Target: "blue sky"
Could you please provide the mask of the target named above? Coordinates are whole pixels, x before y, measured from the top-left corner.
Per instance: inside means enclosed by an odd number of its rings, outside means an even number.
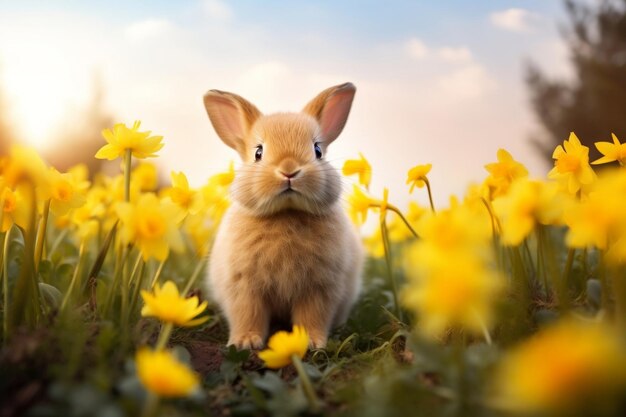
[[[432,182],[440,188],[437,199],[445,202],[449,193],[461,194],[468,183],[484,178],[483,165],[494,160],[498,147],[504,147],[528,165],[534,175],[543,175],[547,170],[528,143],[528,136],[539,128],[529,108],[524,79],[524,63],[531,58],[553,75],[568,76],[567,54],[556,24],[566,22],[561,0],[424,1],[408,0],[295,1],[209,0],[106,2],[64,1],[0,1],[0,78],[13,109],[12,118],[26,140],[40,147],[50,146],[50,137],[71,119],[71,109],[82,106],[87,100],[95,73],[104,83],[107,108],[123,123],[141,118],[144,127],[165,135],[166,146],[160,159],[165,171],[185,170],[194,184],[202,183],[211,173],[224,168],[235,155],[218,141],[201,106],[201,96],[210,88],[234,91],[253,101],[264,111],[296,110],[325,87],[347,81],[355,82],[358,90],[350,120],[343,135],[330,150],[338,164],[362,151],[374,164],[374,192],[386,185],[401,203],[410,199],[403,184],[407,169],[418,163],[433,162]]]

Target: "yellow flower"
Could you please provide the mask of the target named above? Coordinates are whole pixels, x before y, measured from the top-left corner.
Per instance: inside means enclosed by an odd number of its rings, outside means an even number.
[[[163,146],[162,142],[163,136],[150,136],[151,131],[142,132],[138,131],[141,121],[135,121],[133,127],[129,128],[125,125],[121,123],[115,124],[113,129],[107,129],[103,130],[102,135],[108,143],[101,148],[94,156],[99,159],[104,159],[113,160],[119,157],[124,158],[127,150],[131,150],[134,157],[141,159],[151,157],[157,157],[156,152],[160,150]]]
[[[142,162],[135,167],[132,172],[131,177],[131,181],[138,184],[140,191],[153,191],[157,188],[158,182],[158,175],[156,166],[154,164],[146,162]]]
[[[371,180],[371,166],[362,153],[359,153],[360,159],[356,160],[347,160],[344,164],[342,170],[343,175],[349,176],[357,174],[359,178],[359,183],[367,188],[369,187]]]
[[[620,143],[616,135],[612,133],[613,143],[607,142],[596,142],[595,145],[598,151],[604,156],[591,163],[593,164],[603,164],[612,162],[616,161],[620,163],[621,167],[626,165],[626,143]]]
[[[493,324],[494,318],[493,310],[494,300],[499,293],[503,286],[500,277],[483,264],[480,259],[468,253],[457,253],[453,255],[440,251],[434,251],[429,254],[428,265],[424,266],[423,273],[413,277],[409,284],[404,289],[402,300],[406,307],[416,312],[419,319],[418,326],[429,336],[437,337],[450,327],[457,327],[475,333],[480,333],[487,329]]]
[[[71,210],[82,206],[86,200],[86,192],[90,185],[89,181],[80,180],[79,177],[70,173],[59,173],[55,168],[49,168],[47,175],[47,181],[42,191],[46,199],[50,199],[50,209],[55,215],[62,216],[66,214]]]
[[[211,238],[215,232],[216,228],[216,224],[209,216],[202,212],[195,214],[191,214],[185,218],[184,229],[190,237],[198,256],[201,257],[205,256],[210,248]]]
[[[179,252],[184,248],[178,225],[182,218],[180,209],[170,202],[166,201],[160,202],[154,194],[149,193],[141,196],[136,204],[121,202],[115,207],[121,223],[120,237],[125,244],[135,244],[141,252],[145,261],[152,257],[162,262],[168,257],[170,249]]]
[[[428,212],[423,215],[417,225],[417,232],[423,241],[443,252],[472,250],[472,248],[481,248],[489,243],[492,236],[492,231],[490,219],[486,209],[479,214],[466,206],[462,205],[443,210],[436,213]]]
[[[2,194],[4,202],[3,211],[4,209],[2,224],[0,230],[0,232],[5,232],[14,224],[22,228],[27,228],[29,217],[29,213],[31,209],[31,205],[27,197],[28,193],[24,188],[26,186],[18,186],[15,191],[7,187],[3,189]]]
[[[10,149],[9,158],[5,160],[2,166],[1,174],[4,179],[6,185],[10,187],[14,187],[24,181],[29,181],[34,186],[45,184],[47,168],[45,163],[34,149],[17,145],[12,145]]]
[[[360,225],[364,223],[367,219],[367,212],[372,206],[380,204],[380,201],[373,199],[365,194],[358,185],[353,185],[353,193],[348,197],[349,209],[349,214],[355,224]]]
[[[426,184],[427,180],[427,175],[430,171],[432,167],[432,164],[427,164],[425,165],[418,165],[410,169],[408,173],[408,177],[406,183],[411,185],[409,192],[412,193],[415,187],[422,188]]]
[[[590,185],[595,180],[595,174],[589,163],[589,148],[582,145],[576,135],[572,132],[569,137],[569,140],[564,141],[563,146],[559,145],[552,154],[555,161],[555,166],[548,174],[548,178],[557,180],[564,184],[569,193],[574,194],[578,192],[582,187]]]
[[[284,331],[280,331],[271,336],[268,342],[268,349],[262,351],[258,353],[259,358],[263,360],[268,368],[276,369],[284,367],[292,363],[292,356],[295,355],[300,358],[303,358],[307,351],[309,342],[308,334],[305,328],[298,325],[294,325],[291,333]]]
[[[188,298],[181,296],[175,283],[169,280],[161,287],[156,283],[153,293],[143,290],[140,292],[145,304],[141,311],[142,317],[155,317],[163,322],[175,324],[179,326],[189,327],[198,325],[207,321],[209,317],[194,318],[204,312],[207,306],[206,300],[199,304],[199,298],[195,296]]]
[[[607,405],[612,401],[620,401],[620,395],[626,387],[626,360],[625,351],[615,331],[603,325],[592,323],[583,323],[569,320],[557,324],[540,332],[532,338],[524,342],[505,357],[496,374],[496,383],[503,405],[518,411],[537,413],[542,412],[566,414],[575,410],[581,412],[581,408],[592,410],[594,405]],[[575,415],[590,415],[583,412]]]
[[[506,194],[512,182],[517,179],[528,176],[528,172],[524,165],[514,160],[510,153],[503,149],[499,149],[497,152],[497,156],[498,162],[485,165],[485,169],[491,174],[486,178],[485,183],[488,187],[490,192],[490,199]]]
[[[160,350],[154,351],[148,348],[142,348],[137,353],[135,358],[138,377],[144,387],[149,391],[161,397],[187,397],[199,388],[199,379],[198,375],[176,359],[169,351]]]
[[[622,168],[603,172],[586,198],[571,207],[564,215],[565,221],[569,228],[566,238],[567,246],[580,248],[594,246],[599,249],[605,250],[610,247],[613,242],[626,235],[626,219],[623,214],[626,206],[626,173]]]
[[[184,212],[188,212],[192,214],[196,214],[200,211],[202,203],[201,196],[196,190],[190,188],[187,178],[184,173],[171,171],[172,187],[163,190],[162,195],[168,197],[174,203],[184,210]]]
[[[200,189],[200,191],[204,208],[216,224],[219,223],[224,213],[230,204],[230,200],[228,190],[225,186],[218,185],[217,181],[210,181]]]
[[[493,205],[495,212],[500,219],[502,228],[501,233],[502,243],[506,245],[519,245],[534,229],[537,223],[547,225],[560,223],[564,212],[569,203],[570,196],[558,191],[558,186],[554,183],[547,183],[525,179],[519,179],[512,184],[508,193],[494,200]]]
[[[214,175],[209,178],[208,183],[210,186],[227,187],[234,181],[235,175],[234,166],[234,162],[230,161],[229,168],[227,171],[220,173]]]

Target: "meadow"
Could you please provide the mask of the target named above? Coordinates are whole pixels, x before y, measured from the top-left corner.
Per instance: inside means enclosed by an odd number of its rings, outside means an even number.
[[[603,158],[590,162],[589,151],[573,133],[553,151],[554,167],[545,178],[531,179],[525,166],[502,148],[485,166],[485,178],[469,187],[464,196],[451,196],[446,207],[434,207],[432,195],[438,188],[427,179],[431,166],[422,160],[407,173],[407,193],[426,193],[431,204],[396,207],[385,192],[377,196],[367,190],[374,170],[362,154],[346,162],[341,171],[357,183],[346,197],[346,207],[357,228],[373,215],[381,226],[363,240],[368,252],[362,294],[346,324],[332,333],[326,349],[309,350],[306,329],[279,332],[270,339],[268,349],[258,352],[226,347],[228,326],[206,294],[203,279],[215,231],[229,203],[228,188],[236,174],[233,164],[208,179],[203,187],[191,188],[183,172],[171,172],[171,183],[159,188],[157,168],[151,162],[165,142],[136,122],[132,127],[120,123],[103,132],[103,146],[94,157],[119,162],[119,175],[89,174],[83,165],[61,173],[46,164],[34,150],[15,145],[0,162],[1,290],[0,416],[246,415],[433,416],[617,416],[626,414],[626,146],[614,135],[611,142],[595,143]]]

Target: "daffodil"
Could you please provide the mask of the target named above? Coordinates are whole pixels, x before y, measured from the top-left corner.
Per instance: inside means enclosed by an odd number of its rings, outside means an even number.
[[[55,215],[62,216],[66,214],[71,210],[82,206],[86,200],[86,192],[90,185],[89,181],[80,180],[79,177],[70,173],[60,173],[54,168],[48,169],[46,185],[42,189],[44,190],[43,194],[46,199],[50,199],[50,209]]]
[[[24,189],[25,185],[22,185],[13,190],[6,186],[2,191],[2,199],[4,203],[2,221],[0,232],[5,232],[14,224],[22,228],[26,228],[29,220],[29,213],[31,209],[31,204],[27,196],[28,194]]]
[[[142,162],[135,167],[132,171],[131,178],[134,183],[138,184],[138,188],[142,191],[153,191],[157,188],[158,182],[158,175],[156,166],[152,163],[146,162]]]
[[[154,194],[149,193],[141,196],[136,204],[122,202],[117,205],[116,210],[121,223],[120,237],[125,244],[134,243],[141,252],[144,260],[152,258],[162,261],[168,257],[170,249],[179,252],[184,248],[178,225],[182,219],[182,214],[179,208],[169,201],[159,201]]]
[[[172,187],[165,189],[162,194],[168,198],[186,213],[196,214],[200,211],[202,203],[202,196],[195,190],[190,187],[187,178],[184,173],[171,171]]]
[[[493,205],[495,211],[500,220],[502,242],[507,245],[519,245],[534,229],[537,224],[549,225],[561,223],[563,214],[570,203],[570,196],[560,192],[558,186],[554,183],[547,183],[523,178],[516,181],[512,184],[508,193],[494,200]]]
[[[426,164],[424,165],[418,165],[412,168],[408,171],[408,175],[407,179],[406,184],[411,184],[409,192],[412,193],[415,187],[422,188],[428,182],[427,175],[430,171],[432,167],[432,164]]]
[[[145,304],[141,311],[142,317],[155,317],[165,323],[172,323],[179,326],[189,327],[198,325],[207,321],[208,317],[195,318],[206,310],[207,304],[206,300],[200,303],[197,296],[186,298],[180,294],[175,283],[171,281],[167,281],[162,287],[157,283],[154,288],[153,293],[142,289],[141,294]]]
[[[374,199],[365,194],[359,186],[353,184],[353,193],[349,196],[348,196],[349,212],[351,218],[356,225],[362,225],[367,219],[367,214],[369,209],[380,204],[380,201]]]
[[[230,161],[229,167],[227,171],[215,174],[209,178],[208,182],[209,186],[225,187],[225,188],[229,186],[233,182],[235,177],[234,162]]]
[[[129,149],[132,153],[133,157],[141,159],[152,157],[157,157],[156,152],[160,150],[163,146],[162,142],[163,136],[150,136],[151,131],[139,132],[141,121],[135,121],[132,127],[128,128],[125,124],[119,123],[114,125],[113,129],[103,129],[102,134],[107,142],[94,156],[99,159],[104,159],[113,160],[117,158],[124,158]]]
[[[558,146],[554,151],[552,156],[555,160],[555,166],[548,174],[548,178],[557,180],[563,184],[570,194],[576,194],[580,189],[591,184],[595,178],[595,174],[589,163],[589,148],[583,145],[573,132],[570,133],[569,140],[565,140],[563,144]]]
[[[369,163],[362,153],[359,153],[360,159],[354,160],[347,160],[344,164],[342,170],[343,175],[349,176],[352,175],[358,175],[359,179],[359,183],[367,189],[369,187],[371,180],[371,174],[372,170]]]
[[[620,142],[616,135],[612,133],[613,143],[607,142],[596,142],[595,145],[598,150],[603,156],[600,158],[592,162],[592,164],[603,164],[617,161],[622,166],[626,166],[626,143],[620,143]]]
[[[436,337],[440,335],[449,328],[454,327],[475,333],[484,333],[494,322],[494,299],[500,292],[503,286],[501,278],[484,265],[479,259],[468,254],[447,255],[442,252],[432,253],[437,259],[430,258],[427,273],[414,280],[405,287],[402,300],[405,307],[415,311],[419,319],[418,326],[425,334]]]
[[[18,145],[12,145],[9,152],[9,156],[2,165],[1,175],[4,179],[5,184],[10,187],[14,187],[24,181],[30,182],[32,186],[39,186],[45,183],[46,178],[47,168],[45,163],[34,149]]]
[[[187,397],[199,388],[199,378],[197,374],[175,358],[173,354],[168,351],[162,350],[158,350],[154,351],[148,348],[142,348],[137,353],[135,359],[138,377],[142,384],[148,391],[161,397]]]
[[[309,341],[308,333],[304,327],[294,324],[292,332],[280,331],[271,336],[268,342],[268,349],[259,352],[258,355],[265,363],[267,367],[276,369],[284,367],[292,363],[292,358],[294,355],[299,358],[303,358],[308,349]]]
[[[626,235],[626,219],[623,214],[626,206],[626,172],[622,169],[615,170],[603,172],[586,198],[572,205],[570,209],[564,215],[565,222],[569,228],[566,238],[567,244],[571,247],[581,248],[594,246],[599,249],[606,250],[616,241]]]
[[[528,176],[528,171],[524,165],[514,160],[510,153],[503,149],[499,149],[497,152],[497,156],[498,162],[492,163],[485,165],[485,168],[490,174],[485,181],[486,186],[490,189],[490,199],[506,194],[511,184],[514,180]]]
[[[513,410],[529,413],[548,413],[552,415],[568,415],[574,411],[578,411],[577,415],[588,415],[582,409],[592,411],[594,406],[606,406],[612,403],[617,405],[626,386],[626,352],[616,332],[608,327],[597,323],[582,323],[570,319],[557,324],[540,332],[529,340],[525,341],[506,356],[498,369],[495,380],[503,405]]]

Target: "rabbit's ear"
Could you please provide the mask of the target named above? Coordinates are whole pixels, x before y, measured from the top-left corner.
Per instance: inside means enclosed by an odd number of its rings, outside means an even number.
[[[343,129],[347,120],[351,107],[352,102],[357,88],[351,83],[345,83],[340,85],[329,88],[323,91],[305,106],[303,112],[308,114],[316,118],[320,126],[322,135],[324,140],[327,144],[335,140],[339,135]]]
[[[262,113],[252,104],[240,96],[230,93],[217,90],[211,90],[204,95],[204,102],[207,113],[214,128],[218,135],[225,144],[239,152],[240,154],[245,151],[244,139],[247,135],[252,126]]]

